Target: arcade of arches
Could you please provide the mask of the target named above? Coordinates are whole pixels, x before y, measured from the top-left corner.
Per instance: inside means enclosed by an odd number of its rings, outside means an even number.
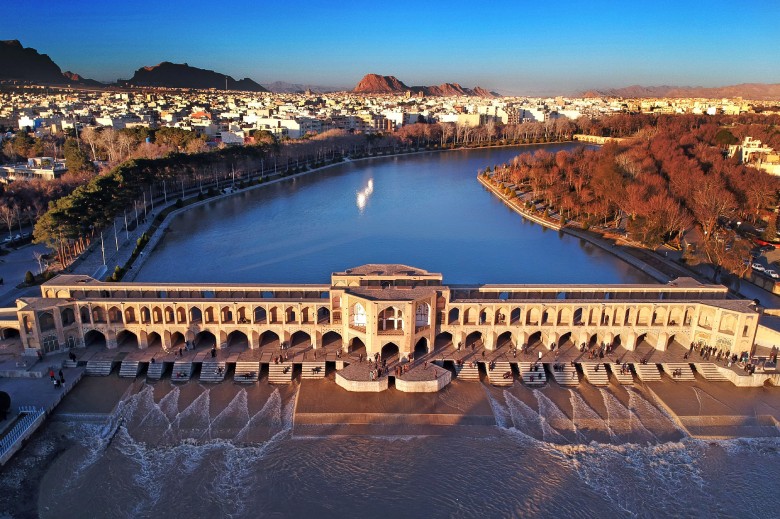
[[[285,343],[316,348],[329,347],[375,355],[392,343],[401,356],[418,355],[451,345],[483,345],[488,349],[537,342],[548,348],[554,343],[618,342],[630,351],[642,340],[663,351],[673,339],[681,343],[699,340],[731,352],[751,351],[758,324],[758,314],[751,301],[727,299],[726,289],[718,285],[705,285],[684,277],[666,285],[444,285],[441,275],[404,265],[370,264],[334,273],[329,284],[315,285],[105,283],[80,275],[60,275],[41,286],[42,297],[21,298],[16,310],[20,337],[28,355],[64,344],[91,345],[176,348],[191,340],[197,346],[258,348]]]

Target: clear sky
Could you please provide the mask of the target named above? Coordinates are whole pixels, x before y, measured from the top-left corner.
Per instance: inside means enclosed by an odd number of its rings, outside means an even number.
[[[275,80],[352,88],[366,72],[393,75],[411,86],[457,82],[469,87],[478,85],[507,94],[574,92],[587,89],[640,85],[720,86],[748,82],[779,83],[780,77],[780,0],[655,1],[651,2],[586,0],[576,1],[476,0],[439,2],[427,0],[360,1],[346,0],[321,1],[206,0],[7,0],[0,11],[0,39],[19,39],[23,45],[47,54],[64,69],[106,82],[130,77],[137,68],[169,60],[267,83]]]

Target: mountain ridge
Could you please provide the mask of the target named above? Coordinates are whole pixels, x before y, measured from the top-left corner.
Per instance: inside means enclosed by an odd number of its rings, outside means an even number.
[[[579,93],[580,97],[607,97],[640,98],[728,98],[742,97],[746,99],[763,100],[780,99],[780,83],[741,83],[741,84],[713,87],[691,86],[677,86],[665,85],[653,86],[631,85],[626,87],[603,89],[593,89]]]
[[[487,90],[478,86],[472,89],[463,87],[457,83],[444,83],[440,85],[426,86],[408,86],[404,83],[394,76],[386,76],[370,73],[364,76],[358,83],[352,91],[353,93],[376,94],[397,94],[407,92],[411,92],[415,94],[422,94],[426,96],[464,96],[487,97],[499,97],[499,94]]]

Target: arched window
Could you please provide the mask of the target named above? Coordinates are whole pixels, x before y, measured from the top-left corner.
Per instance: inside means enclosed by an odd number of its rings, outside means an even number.
[[[416,326],[425,326],[430,325],[430,306],[426,303],[421,303],[417,305],[415,316],[415,322]]]
[[[356,303],[352,308],[352,324],[356,326],[362,327],[366,327],[366,313],[364,308],[361,303]]]

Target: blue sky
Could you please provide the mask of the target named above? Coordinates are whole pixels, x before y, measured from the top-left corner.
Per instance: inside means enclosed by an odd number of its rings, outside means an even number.
[[[780,0],[745,2],[713,0],[698,3],[689,0],[645,2],[588,0],[548,2],[517,0],[432,2],[426,0],[382,2],[339,0],[324,2],[265,1],[135,0],[129,3],[109,0],[11,0],[4,3],[0,20],[0,39],[19,39],[23,45],[48,54],[64,69],[103,81],[130,77],[137,68],[165,61],[181,62],[263,82],[282,81],[351,87],[367,72],[394,75],[409,85],[458,82],[465,86],[479,85],[508,94],[573,92],[591,88],[619,87],[633,84],[717,86],[748,82],[780,83]]]

